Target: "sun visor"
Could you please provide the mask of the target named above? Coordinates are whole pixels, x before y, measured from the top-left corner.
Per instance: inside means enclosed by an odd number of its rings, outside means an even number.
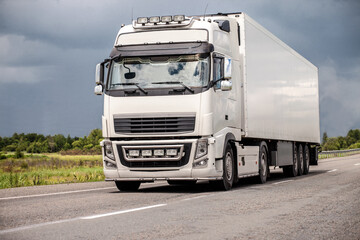
[[[197,42],[195,43],[180,43],[158,44],[139,45],[127,46],[122,46],[114,47],[111,52],[110,58],[113,58],[119,56],[125,57],[146,56],[176,55],[196,54],[201,53],[209,53],[214,51],[214,47],[212,44],[205,42]]]

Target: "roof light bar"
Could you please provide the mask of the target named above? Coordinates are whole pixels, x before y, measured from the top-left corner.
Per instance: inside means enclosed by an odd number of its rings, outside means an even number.
[[[150,23],[155,23],[155,24],[160,22],[160,17],[158,16],[152,16],[154,17],[150,17],[149,20]]]
[[[185,15],[178,15],[172,16],[168,15],[166,16],[160,16],[144,17],[140,17],[135,21],[133,21],[133,26],[135,29],[140,28],[138,29],[151,28],[160,28],[179,27],[191,25],[194,19],[193,17],[189,18],[186,18]]]

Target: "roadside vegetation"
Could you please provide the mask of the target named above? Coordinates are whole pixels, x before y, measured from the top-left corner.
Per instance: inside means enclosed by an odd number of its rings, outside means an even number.
[[[101,148],[99,143],[102,139],[102,134],[100,129],[93,129],[89,135],[82,138],[66,136],[60,134],[52,136],[44,136],[40,134],[33,133],[27,134],[15,134],[11,137],[0,138],[0,188],[6,188],[49,184],[68,183],[96,181],[103,181],[104,179],[102,164]]]
[[[102,165],[102,155],[63,155],[55,153],[33,154],[26,154],[21,158],[15,158],[13,153],[9,153],[4,156],[7,158],[0,160],[0,188],[5,188],[52,184],[96,181],[100,181],[104,180]]]
[[[344,137],[343,136],[333,137],[328,137],[326,132],[324,132],[322,139],[322,143],[321,145],[322,151],[344,150],[349,149],[356,149],[360,148],[360,129],[357,129],[353,130],[349,130],[348,134]]]
[[[357,129],[353,130],[349,130],[348,134],[344,137],[343,136],[333,137],[328,137],[326,132],[324,132],[322,139],[321,150],[324,151],[337,151],[333,153],[325,153],[319,154],[319,159],[334,157],[342,157],[360,153],[360,150],[352,151],[342,151],[345,150],[351,150],[360,149],[360,129]]]

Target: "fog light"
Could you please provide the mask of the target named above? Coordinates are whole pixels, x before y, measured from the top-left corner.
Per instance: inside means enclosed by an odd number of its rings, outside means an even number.
[[[178,154],[177,149],[167,149],[166,151],[166,155],[169,156],[177,156]]]
[[[146,156],[149,157],[147,156],[152,156],[152,150],[142,150],[141,153],[142,156]]]
[[[116,168],[116,165],[110,162],[106,161],[105,160],[105,164],[107,168]]]
[[[140,155],[140,151],[138,150],[129,150],[129,156],[134,157],[138,157]]]
[[[157,156],[164,156],[164,150],[162,149],[156,149],[158,150],[154,150],[154,155]]]
[[[196,167],[206,167],[207,165],[208,159],[206,158],[207,159],[202,159],[202,160],[194,162],[193,166]]]

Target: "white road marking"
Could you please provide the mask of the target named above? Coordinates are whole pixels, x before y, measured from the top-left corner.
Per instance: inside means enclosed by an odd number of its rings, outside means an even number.
[[[57,195],[68,194],[75,193],[86,192],[102,190],[111,189],[117,189],[114,187],[107,187],[103,188],[99,188],[89,189],[80,190],[70,191],[60,192],[52,193],[42,194],[30,195],[20,196],[8,197],[0,198],[0,200],[8,200],[17,199],[26,198],[39,197],[48,196]]]
[[[183,199],[180,201],[188,201],[202,198],[207,197],[214,195],[215,194],[205,194],[207,195],[203,195],[190,198]]]
[[[286,180],[284,181],[277,182],[275,183],[271,183],[274,185],[285,183],[291,182],[295,180]]]
[[[360,166],[360,163],[355,163],[357,164],[353,164],[356,166]]]
[[[152,208],[163,207],[161,206],[165,206],[168,204],[157,204],[159,205],[155,205],[143,207],[132,209],[125,210],[114,212],[103,214],[94,215],[85,217],[81,217],[80,219],[87,220],[94,219],[98,218],[105,217],[109,216],[122,214],[132,212],[144,210]]]
[[[334,169],[332,170],[326,172],[329,173],[335,172],[339,169]]]
[[[144,210],[159,207],[165,206],[168,204],[157,204],[159,205],[155,205],[143,207],[132,209],[125,210],[103,214],[80,217],[69,219],[55,221],[42,223],[31,225],[14,228],[4,230],[0,230],[0,234],[4,234],[16,232],[45,226],[50,225],[70,222],[78,220],[88,220],[115,215],[132,212]]]

